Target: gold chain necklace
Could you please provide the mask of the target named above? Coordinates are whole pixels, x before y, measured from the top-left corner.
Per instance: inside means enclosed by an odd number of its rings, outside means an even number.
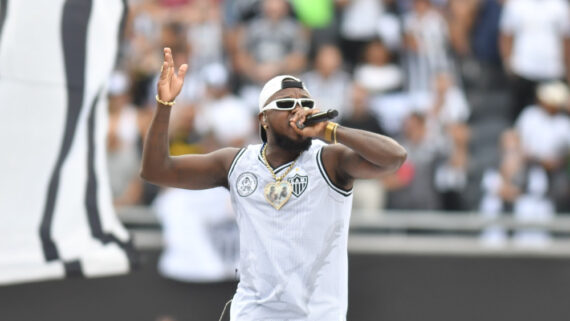
[[[293,189],[291,183],[283,180],[292,169],[295,165],[297,159],[295,159],[285,172],[284,174],[278,177],[273,170],[267,160],[266,156],[266,152],[267,144],[264,145],[262,152],[262,157],[265,165],[271,174],[275,181],[267,184],[264,189],[264,195],[266,199],[274,208],[278,210],[290,199]]]
[[[265,165],[272,175],[274,179],[278,182],[282,180],[290,172],[294,166],[296,162],[296,158],[284,173],[284,174],[279,177],[277,177],[267,160],[266,156],[266,152],[267,144],[266,144],[263,149],[262,152],[262,157]]]

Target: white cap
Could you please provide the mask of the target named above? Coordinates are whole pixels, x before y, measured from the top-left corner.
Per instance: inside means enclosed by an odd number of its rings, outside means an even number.
[[[307,88],[305,86],[300,79],[290,75],[278,75],[268,81],[263,87],[259,95],[259,103],[258,101],[259,109],[260,113],[266,104],[267,100],[277,92],[283,89],[288,88],[299,88],[303,89],[308,92]],[[290,86],[291,82],[284,82],[287,78],[296,82],[291,85]]]
[[[568,87],[563,83],[559,81],[549,82],[540,84],[537,89],[537,98],[544,103],[554,106],[561,107],[565,105],[568,101],[570,95]]]

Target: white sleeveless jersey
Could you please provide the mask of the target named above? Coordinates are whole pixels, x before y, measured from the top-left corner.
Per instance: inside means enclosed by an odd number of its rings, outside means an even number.
[[[231,196],[240,231],[240,262],[239,269],[240,281],[231,306],[231,321],[255,321],[260,320],[273,321],[340,321],[346,318],[348,291],[348,270],[347,245],[349,222],[353,193],[334,186],[327,175],[321,159],[322,142],[314,140],[310,149],[299,156],[293,168],[285,177],[293,186],[293,192],[289,200],[277,211],[264,197],[264,186],[275,181],[264,163],[261,155],[262,145],[251,145],[243,149],[236,155],[228,174]],[[276,176],[282,175],[292,163],[287,163],[275,169]]]

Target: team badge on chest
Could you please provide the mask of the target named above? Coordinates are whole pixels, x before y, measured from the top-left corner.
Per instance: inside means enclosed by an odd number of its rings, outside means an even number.
[[[254,192],[257,187],[258,181],[257,183],[257,178],[253,173],[247,172],[243,172],[245,173],[240,174],[236,182],[236,189],[238,194],[243,197],[246,197],[250,195]]]
[[[305,191],[308,185],[308,176],[304,176],[297,174],[296,175],[287,179],[288,181],[292,186],[292,194],[298,197]]]

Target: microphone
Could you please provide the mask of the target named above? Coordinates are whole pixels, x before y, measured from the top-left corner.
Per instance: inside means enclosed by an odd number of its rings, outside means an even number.
[[[338,111],[334,109],[329,109],[329,110],[310,115],[307,116],[304,123],[302,125],[298,120],[296,124],[298,129],[302,129],[308,126],[310,126],[320,122],[327,121],[332,119],[338,116]]]

